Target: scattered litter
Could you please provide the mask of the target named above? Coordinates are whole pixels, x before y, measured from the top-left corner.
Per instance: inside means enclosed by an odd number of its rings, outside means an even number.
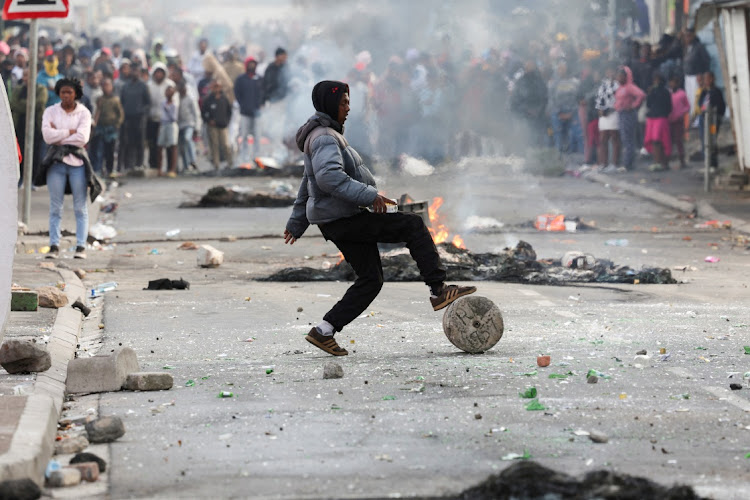
[[[660,348],[659,351],[661,355],[662,353],[662,355],[667,353],[666,348]]]
[[[191,387],[195,386],[195,381],[191,379],[185,383],[186,388],[187,387]]]
[[[750,355],[750,346],[744,346],[744,354],[748,355],[749,353]]]
[[[715,256],[709,256],[705,257],[704,261],[708,263],[718,263],[720,260],[720,258]]]
[[[196,250],[199,248],[197,244],[191,241],[185,241],[177,248],[180,250]]]
[[[630,244],[628,239],[610,239],[604,242],[606,246],[611,246],[626,247]]]
[[[168,238],[172,238],[180,234],[181,230],[179,229],[171,229],[173,230],[166,231],[165,236]]]
[[[671,353],[667,353],[665,354],[660,354],[658,358],[658,361],[662,362],[667,361],[669,361],[671,357]]]
[[[144,290],[188,290],[190,287],[190,283],[181,278],[178,280],[171,280],[167,278],[160,279],[154,280],[148,282],[148,287]]]
[[[104,224],[100,222],[97,222],[89,227],[89,235],[100,242],[109,240],[117,236],[117,232],[115,228],[109,225]]]
[[[91,289],[91,297],[93,298],[98,297],[107,292],[115,290],[119,284],[116,282],[107,282],[97,285],[95,288]]]
[[[216,396],[219,398],[231,398],[235,395],[231,392],[227,391],[222,391]]]
[[[565,215],[545,214],[537,216],[534,223],[535,228],[541,231],[551,231],[558,232],[566,230],[565,223]]]
[[[637,351],[636,355],[643,355],[643,356],[647,355],[647,350],[643,349],[638,351]]]
[[[524,406],[527,411],[542,411],[547,409],[544,405],[540,403],[537,399],[534,399]]]
[[[392,395],[389,395],[385,396],[381,399],[385,401],[396,400],[396,397]]]
[[[219,436],[218,439],[221,441],[227,441],[231,439],[232,435],[231,433],[227,433]]]
[[[540,367],[546,367],[550,365],[551,360],[549,355],[542,355],[537,357],[537,365]]]
[[[211,268],[219,267],[223,263],[224,253],[209,245],[201,245],[198,250],[197,262],[200,267]]]
[[[513,453],[509,453],[500,458],[504,461],[519,460],[527,460],[533,457],[531,455],[528,451],[529,450],[524,450],[523,454]]]
[[[690,394],[688,393],[682,393],[684,394],[672,395],[674,396],[669,396],[669,399],[678,400],[689,400],[690,398]]]
[[[531,377],[531,376],[535,376],[539,373],[535,370],[534,371],[528,372],[514,372],[515,375]]]
[[[607,435],[603,433],[596,431],[590,431],[589,438],[592,442],[596,443],[601,444],[607,443],[609,439]]]
[[[569,375],[572,375],[572,372],[568,372],[568,374],[561,374],[555,373],[549,374],[548,378],[551,379],[567,379]]]
[[[589,375],[587,378],[587,383],[590,384],[595,384],[597,383],[599,378],[597,376],[593,375]]]
[[[599,378],[608,379],[612,378],[611,377],[611,376],[599,371],[594,369],[590,369],[587,374],[587,377],[595,376]]]
[[[383,455],[378,455],[374,457],[375,460],[382,461],[391,462],[394,460],[393,459],[390,455],[386,454],[381,454]]]
[[[530,399],[533,399],[537,397],[537,389],[534,387],[530,387],[525,391],[521,393],[520,391],[519,396],[522,398]]]
[[[464,224],[464,229],[467,231],[476,231],[480,232],[483,231],[503,228],[504,224],[496,219],[489,217],[484,217],[473,215],[467,218]]]
[[[577,431],[573,431],[573,434],[577,436],[585,436],[587,437],[591,434],[587,431],[583,430],[575,430]]]

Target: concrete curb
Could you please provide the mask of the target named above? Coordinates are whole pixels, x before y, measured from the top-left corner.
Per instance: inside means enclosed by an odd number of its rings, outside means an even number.
[[[750,234],[750,222],[718,212],[711,204],[704,200],[693,203],[681,200],[671,195],[666,194],[650,188],[616,179],[606,175],[594,172],[589,172],[582,176],[584,179],[613,187],[636,196],[684,213],[694,214],[702,218],[721,221],[728,220],[732,221],[732,229],[745,234]]]
[[[696,213],[696,205],[692,203],[680,200],[675,197],[641,185],[636,185],[625,181],[619,180],[603,174],[590,172],[583,175],[584,179],[596,182],[616,188],[639,197],[647,199],[656,203],[681,212],[688,213]]]
[[[28,398],[14,434],[8,452],[0,457],[0,480],[30,478],[43,487],[44,481],[44,471],[53,452],[54,440],[65,394],[68,361],[74,358],[83,321],[83,314],[69,306],[58,309],[48,346],[52,362],[50,369],[37,375],[34,385],[34,392]],[[79,278],[71,270],[57,269],[66,285],[65,291],[70,303],[86,297],[85,289]]]

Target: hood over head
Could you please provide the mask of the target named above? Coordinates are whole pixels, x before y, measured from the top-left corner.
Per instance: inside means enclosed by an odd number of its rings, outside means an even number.
[[[632,70],[627,66],[622,66],[620,69],[625,72],[626,76],[626,85],[633,84],[634,79],[633,78]]]
[[[316,111],[323,113],[334,119],[338,119],[338,113],[339,105],[344,94],[349,92],[349,87],[346,83],[338,81],[332,81],[324,80],[316,84],[312,91],[312,102]]]
[[[157,70],[161,70],[165,73],[165,77],[168,73],[167,68],[165,64],[161,62],[157,62],[153,64],[153,65],[150,72],[150,74],[152,77]]]
[[[344,128],[342,125],[325,113],[321,112],[316,112],[303,126],[298,129],[296,136],[296,143],[300,151],[304,152],[304,144],[309,134],[316,128],[321,126],[326,127],[330,127],[342,134],[344,133]]]

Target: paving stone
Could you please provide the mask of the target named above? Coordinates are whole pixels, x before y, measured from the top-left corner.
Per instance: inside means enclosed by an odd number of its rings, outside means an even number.
[[[11,296],[11,311],[37,311],[39,299],[37,291],[12,291]]]
[[[152,391],[167,390],[171,388],[174,383],[172,374],[160,372],[137,372],[128,374],[123,389],[134,391]]]
[[[116,416],[109,416],[100,418],[88,423],[85,427],[87,432],[90,443],[108,443],[114,441],[125,434],[124,424],[120,418]]]
[[[66,294],[61,290],[52,286],[45,286],[37,289],[39,299],[38,303],[39,307],[52,308],[59,308],[68,304],[68,299]]]
[[[201,245],[198,250],[197,258],[197,262],[200,267],[211,268],[220,266],[223,262],[224,257],[224,253],[209,245]]]
[[[68,467],[78,469],[81,474],[81,480],[89,482],[95,482],[99,477],[100,471],[98,463],[94,462],[80,462],[69,465]]]
[[[42,372],[48,370],[51,366],[51,357],[45,345],[37,342],[32,338],[15,338],[7,339],[0,347],[0,365],[9,373]]]
[[[72,454],[81,452],[89,446],[89,442],[86,436],[82,435],[69,437],[55,442],[55,454]]]
[[[323,376],[324,379],[336,379],[343,378],[344,372],[342,366],[337,363],[329,362],[324,365],[324,369]]]
[[[138,372],[139,368],[136,353],[130,348],[126,347],[117,350],[113,353],[106,355],[72,359],[68,364],[66,385],[68,393],[73,394],[120,391],[130,373]]]
[[[35,500],[41,497],[41,489],[34,481],[28,478],[23,479],[0,481],[0,499],[27,500]]]
[[[86,452],[76,454],[73,458],[72,457],[69,463],[74,464],[86,462],[94,462],[98,464],[99,472],[102,473],[106,471],[106,461],[101,458],[94,453]]]
[[[52,471],[47,479],[48,486],[53,487],[62,487],[78,485],[81,481],[81,473],[78,469],[64,467],[54,471]]]

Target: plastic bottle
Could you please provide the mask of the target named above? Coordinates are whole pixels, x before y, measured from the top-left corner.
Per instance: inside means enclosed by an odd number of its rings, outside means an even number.
[[[114,290],[117,288],[118,284],[117,282],[108,282],[97,285],[95,288],[91,288],[91,297],[97,297],[106,292]]]
[[[610,239],[605,242],[605,245],[610,246],[616,246],[623,247],[628,246],[629,242],[628,239]]]
[[[52,472],[53,472],[60,469],[61,467],[60,463],[56,460],[52,459],[48,462],[48,464],[45,470],[45,477],[49,478]]]

